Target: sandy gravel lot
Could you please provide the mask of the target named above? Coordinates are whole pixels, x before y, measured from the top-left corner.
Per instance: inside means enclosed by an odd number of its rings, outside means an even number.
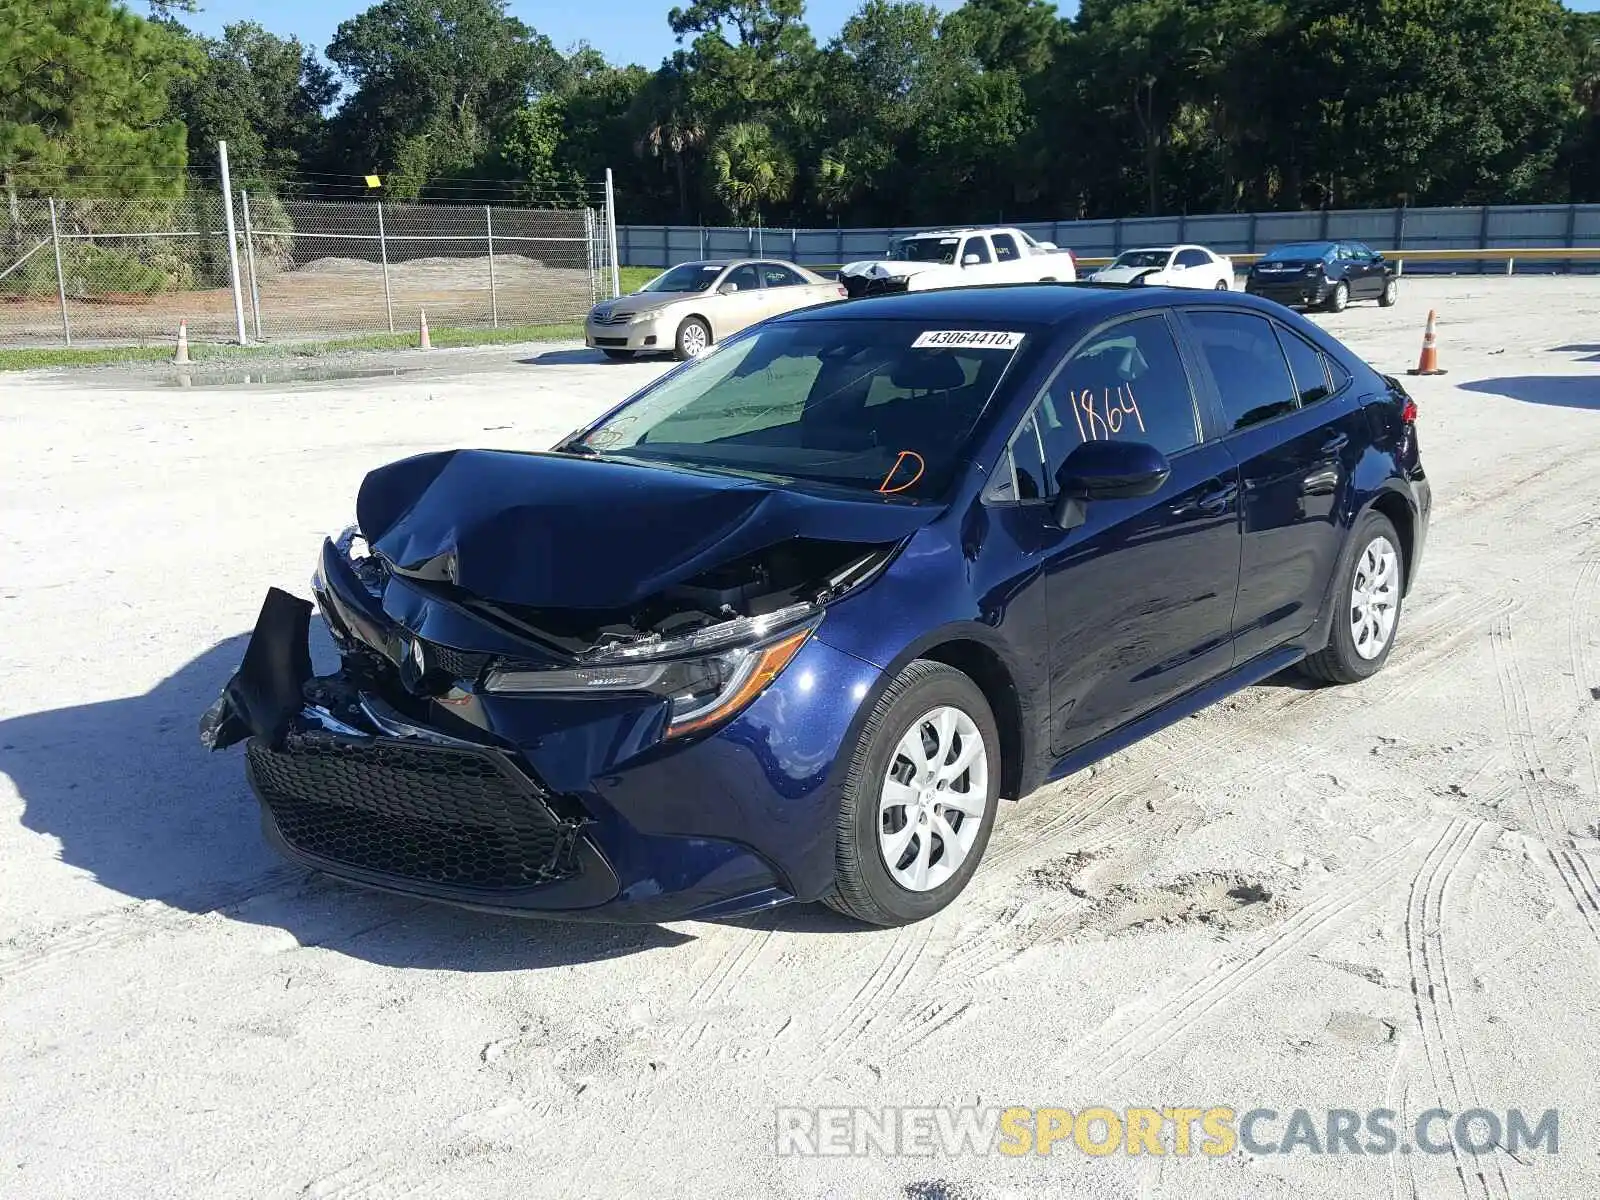
[[[605,1197],[1068,1198],[1398,1197],[1568,1200],[1600,1193],[1600,782],[1600,279],[1408,279],[1400,307],[1321,318],[1383,369],[1414,364],[1427,307],[1439,306],[1445,377],[1415,381],[1436,509],[1427,555],[1389,670],[1353,689],[1261,685],[1085,773],[1007,807],[969,894],[938,919],[897,931],[861,931],[818,909],[791,908],[749,921],[616,929],[498,920],[352,890],[284,865],[262,846],[238,754],[205,756],[194,723],[232,668],[268,584],[304,593],[318,538],[347,522],[364,470],[410,452],[464,444],[542,447],[662,367],[592,363],[581,349],[430,357],[426,373],[363,380],[174,388],[128,374],[0,376],[0,1196],[24,1197],[387,1198]],[[1561,1110],[1559,1155],[1092,1157],[777,1158],[773,1108],[834,1103],[1348,1108]]]

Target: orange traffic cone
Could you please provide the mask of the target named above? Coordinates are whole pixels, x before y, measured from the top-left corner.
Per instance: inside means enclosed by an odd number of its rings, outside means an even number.
[[[175,355],[173,362],[177,365],[188,365],[190,362],[187,333],[186,320],[181,318],[178,331]]]
[[[425,308],[420,311],[420,333],[419,348],[422,350],[431,350],[431,340]]]
[[[1438,366],[1438,358],[1436,340],[1436,314],[1434,310],[1429,310],[1422,349],[1418,367],[1407,373],[1414,376],[1441,375],[1447,373]]]

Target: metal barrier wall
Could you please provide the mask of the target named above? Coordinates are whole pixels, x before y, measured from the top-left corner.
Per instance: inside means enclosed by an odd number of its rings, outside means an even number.
[[[1582,247],[1600,249],[1600,204],[1584,205],[1412,208],[1228,214],[1081,221],[1021,222],[1017,227],[1089,259],[1108,258],[1137,246],[1193,242],[1230,255],[1252,255],[1287,241],[1334,239],[1360,240],[1381,251],[1445,251],[1494,250],[1498,256],[1486,270],[1505,270],[1504,255],[1531,248],[1546,250]],[[899,227],[817,229],[656,226],[618,226],[617,239],[622,264],[659,268],[702,257],[768,255],[811,265],[838,265],[858,259],[881,257],[894,239],[929,227]],[[1478,256],[1460,259],[1434,256],[1433,262],[1477,261]],[[1562,260],[1547,260],[1549,270],[1564,267]]]

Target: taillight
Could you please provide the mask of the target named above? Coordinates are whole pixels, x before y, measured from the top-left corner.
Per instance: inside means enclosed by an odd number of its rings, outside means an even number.
[[[840,298],[848,298],[848,290],[842,285],[837,287],[837,293]]]
[[[1408,425],[1415,423],[1418,413],[1417,405],[1413,399],[1407,397],[1402,405],[1401,416],[1402,422]]]

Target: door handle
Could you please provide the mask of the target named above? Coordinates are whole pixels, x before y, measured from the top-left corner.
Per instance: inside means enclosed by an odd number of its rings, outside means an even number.
[[[1335,455],[1342,451],[1349,443],[1349,435],[1341,433],[1328,439],[1322,446],[1320,452],[1324,455]]]
[[[1195,507],[1203,512],[1211,514],[1220,514],[1233,505],[1239,490],[1237,486],[1231,483],[1214,487],[1201,494],[1195,501]]]

